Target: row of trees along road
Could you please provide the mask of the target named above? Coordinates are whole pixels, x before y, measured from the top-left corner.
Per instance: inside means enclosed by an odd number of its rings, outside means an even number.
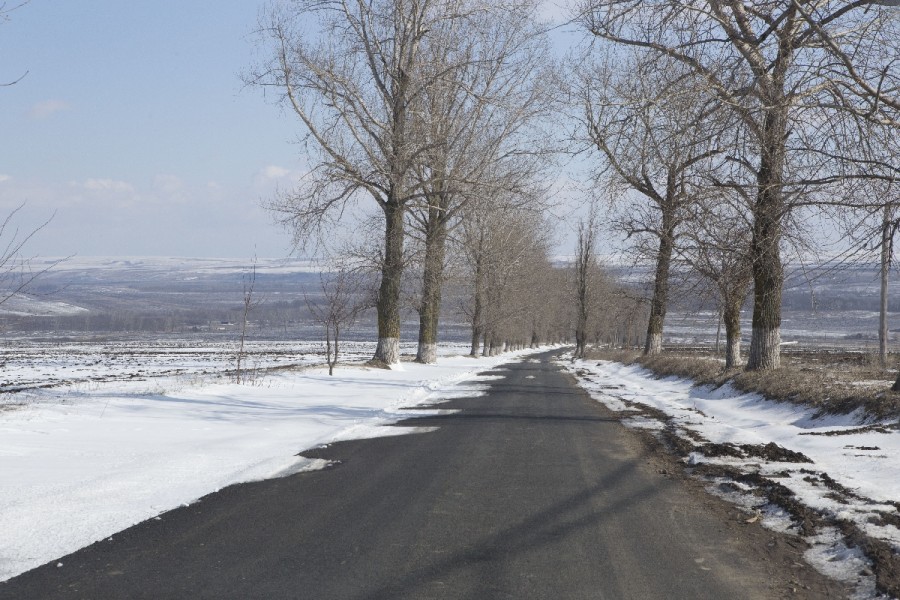
[[[434,362],[446,243],[450,232],[484,207],[486,198],[517,195],[532,188],[541,170],[541,146],[532,135],[534,124],[546,116],[553,95],[545,88],[547,45],[535,22],[533,3],[517,1],[455,0],[298,0],[273,6],[262,20],[260,32],[273,57],[250,73],[249,82],[274,90],[303,123],[314,167],[298,188],[277,198],[270,206],[303,243],[365,198],[377,203],[384,220],[383,250],[380,254],[380,285],[377,295],[378,342],[374,360],[389,364],[398,362],[405,239],[409,220],[420,231],[425,248],[418,360]]]
[[[683,1],[587,0],[578,3],[576,18],[592,40],[572,79],[587,140],[601,152],[611,184],[646,198],[627,209],[622,225],[628,234],[656,238],[656,278],[645,352],[658,353],[667,297],[667,276],[673,253],[714,281],[721,296],[720,305],[735,326],[734,307],[745,291],[748,270],[753,288],[753,328],[747,369],[764,370],[779,367],[781,299],[784,276],[782,253],[786,247],[804,248],[807,219],[813,211],[844,214],[884,206],[889,200],[860,192],[875,189],[864,182],[892,181],[900,174],[896,141],[900,114],[900,30],[896,2],[805,0],[740,1],[736,0]],[[891,140],[877,148],[867,142],[872,139]],[[689,238],[679,251],[679,239]]]
[[[514,0],[291,0],[272,7],[261,21],[260,33],[270,58],[249,74],[249,82],[272,91],[302,122],[312,169],[295,190],[279,195],[270,205],[300,244],[324,232],[360,204],[379,206],[383,228],[377,308],[379,337],[375,360],[398,362],[402,274],[411,254],[418,255],[420,330],[418,360],[432,362],[449,248],[471,278],[471,300],[464,309],[473,324],[473,338],[489,349],[518,326],[515,338],[530,341],[551,325],[504,283],[518,259],[546,283],[561,274],[548,263],[540,234],[520,249],[513,241],[519,233],[541,227],[541,186],[552,160],[541,124],[560,114],[578,124],[568,138],[597,153],[594,193],[611,200],[607,218],[656,264],[644,347],[648,355],[661,351],[671,270],[680,266],[704,277],[716,293],[726,329],[729,366],[740,363],[740,307],[753,289],[753,328],[747,368],[765,371],[779,366],[783,252],[803,252],[816,244],[808,235],[810,217],[884,214],[888,199],[872,191],[889,190],[898,174],[897,129],[900,122],[900,35],[896,2],[808,0],[704,1],[575,0],[572,14],[586,41],[565,68],[549,65],[547,41],[538,24],[534,2]],[[577,313],[565,310],[581,351],[587,338],[587,291],[580,288],[596,267],[582,256],[564,286]],[[594,213],[582,229],[578,252],[593,251],[597,218]],[[418,251],[403,251],[411,234]]]

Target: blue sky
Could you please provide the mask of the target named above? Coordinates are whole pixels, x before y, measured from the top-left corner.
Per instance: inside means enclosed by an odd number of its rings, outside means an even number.
[[[28,203],[17,223],[24,231],[57,212],[51,224],[29,244],[29,253],[44,255],[152,255],[244,257],[254,255],[276,257],[288,254],[290,237],[274,226],[259,201],[271,195],[276,184],[286,185],[301,166],[298,148],[291,143],[299,133],[296,123],[252,89],[242,89],[240,74],[255,58],[251,33],[260,3],[250,0],[228,2],[208,0],[153,2],[34,0],[11,13],[0,29],[0,83],[28,74],[16,85],[0,88],[0,211],[4,214],[22,202]]]
[[[26,202],[17,225],[27,231],[55,213],[53,220],[28,246],[28,254],[99,256],[283,257],[290,253],[290,236],[278,228],[260,205],[278,186],[285,188],[304,169],[299,147],[292,143],[301,132],[296,120],[241,83],[241,73],[251,65],[255,56],[252,34],[261,0],[189,0],[156,2],[32,0],[0,21],[0,84],[27,74],[16,85],[0,88],[0,216]],[[7,9],[19,2],[7,0]]]

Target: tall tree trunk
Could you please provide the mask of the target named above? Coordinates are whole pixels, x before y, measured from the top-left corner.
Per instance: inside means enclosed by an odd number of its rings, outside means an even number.
[[[886,368],[887,364],[888,344],[888,322],[887,318],[888,306],[888,293],[889,273],[892,250],[893,226],[891,219],[891,207],[888,203],[884,209],[882,226],[880,278],[881,288],[880,292],[879,337],[879,360],[882,368]]]
[[[329,376],[333,376],[333,369],[336,362],[336,353],[333,355],[332,348],[332,342],[331,337],[332,323],[328,320],[325,321],[326,341],[326,357],[329,370]]]
[[[584,358],[586,342],[587,318],[587,310],[586,303],[579,297],[579,302],[576,327],[575,335],[576,337],[576,348],[574,358]]]
[[[588,300],[587,295],[588,281],[587,262],[585,258],[580,256],[577,268],[576,282],[577,290],[577,310],[576,329],[575,333],[576,339],[576,343],[575,358],[584,358],[586,342],[588,313]]]
[[[720,348],[720,340],[723,317],[723,311],[721,307],[717,314],[717,326],[715,344],[715,355],[718,356]]]
[[[403,268],[404,213],[403,206],[393,199],[382,205],[385,216],[385,252],[382,267],[381,280],[376,307],[378,323],[378,342],[373,360],[389,365],[400,363],[400,317],[401,283]]]
[[[740,313],[744,298],[744,294],[737,294],[736,297],[727,299],[722,315],[726,332],[726,341],[725,364],[726,369],[735,368],[741,364],[741,353],[740,349],[741,339],[741,334]]]
[[[428,364],[437,362],[437,341],[441,302],[447,226],[443,211],[431,201],[425,235],[425,259],[424,263],[422,296],[419,314],[420,320],[418,347],[416,362]]]
[[[584,357],[586,341],[585,337],[584,328],[580,324],[576,329],[576,348],[575,352],[574,357],[579,359]]]
[[[587,334],[589,294],[589,280],[594,250],[595,230],[595,214],[592,207],[591,217],[587,222],[581,221],[579,225],[575,271],[576,299],[576,343],[575,358],[584,358]]]
[[[663,207],[663,224],[659,241],[654,284],[654,291],[651,303],[644,353],[648,356],[656,355],[662,352],[663,327],[667,308],[669,276],[674,243],[675,216],[671,204],[667,202],[668,206]]]
[[[754,290],[753,327],[747,370],[770,370],[780,367],[780,334],[783,279],[783,266],[780,257],[781,223],[784,207],[782,184],[785,159],[787,110],[780,107],[767,111],[762,138],[760,167],[757,177],[758,192],[754,212],[753,233],[751,247]]]
[[[484,334],[483,319],[483,301],[482,297],[483,291],[483,280],[484,276],[483,272],[481,255],[475,259],[474,302],[471,325],[472,329],[471,356],[477,357],[479,353],[479,344],[481,339]]]

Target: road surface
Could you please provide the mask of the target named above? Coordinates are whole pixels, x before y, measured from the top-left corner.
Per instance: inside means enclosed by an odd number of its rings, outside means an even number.
[[[429,433],[341,443],[304,454],[337,461],[330,469],[280,479],[234,486],[129,529],[0,585],[0,599],[125,598],[494,599],[638,599],[843,598],[847,592],[801,563],[802,544],[746,523],[737,510],[702,492],[699,485],[677,474],[681,469],[574,385],[574,380],[544,355],[500,368],[487,396],[454,400],[442,406],[459,413],[410,421],[408,425],[438,427]]]

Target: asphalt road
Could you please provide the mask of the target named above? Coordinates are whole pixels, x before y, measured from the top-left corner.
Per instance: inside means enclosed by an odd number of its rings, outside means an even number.
[[[75,598],[299,598],[322,599],[428,598],[509,599],[720,599],[799,597],[843,597],[838,588],[796,562],[799,553],[780,538],[733,517],[733,511],[682,478],[662,473],[660,457],[597,402],[592,401],[544,354],[537,359],[504,367],[487,396],[454,400],[443,406],[460,410],[457,414],[414,420],[410,425],[439,427],[431,433],[341,443],[305,454],[339,461],[327,470],[229,488],[147,522],[0,585],[0,599]]]

